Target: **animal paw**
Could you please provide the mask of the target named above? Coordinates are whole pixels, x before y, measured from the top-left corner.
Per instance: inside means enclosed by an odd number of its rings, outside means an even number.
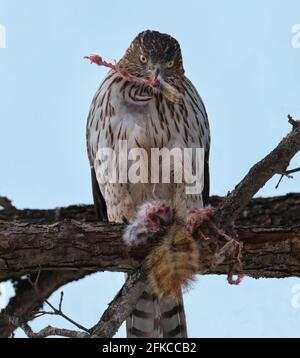
[[[215,209],[211,207],[206,207],[204,208],[195,208],[190,210],[188,214],[187,220],[186,227],[191,233],[193,233],[197,230],[203,226],[203,224],[211,219],[215,212]]]
[[[154,237],[157,233],[162,232],[169,226],[171,225],[174,219],[174,210],[171,206],[164,202],[156,201],[148,202],[142,205],[138,211],[135,220],[132,224],[128,226],[125,232],[123,237],[128,246],[132,246],[146,244],[148,240]]]

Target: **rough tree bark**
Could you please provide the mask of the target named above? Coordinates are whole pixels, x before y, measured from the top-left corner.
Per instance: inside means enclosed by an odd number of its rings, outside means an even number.
[[[0,212],[0,259],[5,251],[10,256],[9,251],[12,250],[13,244],[10,250],[4,247],[9,247],[8,242],[14,241],[14,237],[6,231],[11,227],[26,235],[28,226],[32,225],[35,231],[43,228],[49,235],[54,235],[56,240],[55,230],[58,230],[60,223],[65,229],[69,224],[75,231],[86,226],[94,226],[96,222],[93,206],[72,206],[51,210],[18,210],[12,207],[8,207]],[[258,238],[257,228],[264,237],[263,241],[267,243],[266,234],[270,235],[271,242],[275,234],[278,238],[280,230],[288,237],[291,227],[300,222],[300,194],[290,194],[283,197],[261,198],[253,199],[243,211],[235,223],[241,227],[247,227],[248,237],[242,228],[245,240],[249,240],[252,231],[257,231],[254,235]],[[32,314],[42,306],[43,300],[36,295],[33,288],[26,279],[19,279],[20,272],[0,271],[0,281],[5,281],[10,278],[15,280],[16,295],[11,300],[6,309],[6,314],[0,315],[0,338],[8,337],[15,328],[13,324],[8,325],[8,317],[23,317],[26,321],[32,319]],[[93,272],[71,271],[48,271],[44,269],[39,280],[39,288],[42,297],[46,299],[55,291],[67,283],[80,279]],[[217,207],[224,199],[216,196],[211,198],[211,205]],[[118,225],[114,244],[120,245],[120,233],[122,229]],[[277,228],[277,234],[271,230],[265,232],[260,229]],[[127,267],[134,266],[133,260],[128,259]],[[34,267],[34,271],[38,270],[41,260],[38,265]],[[90,242],[84,242],[89,250]],[[282,239],[277,242],[282,244],[286,240]],[[283,275],[282,271],[278,270],[277,275]],[[94,242],[100,242],[98,235]],[[258,245],[257,250],[262,250]],[[36,247],[36,252],[40,249]],[[269,251],[269,256],[273,255]],[[65,236],[68,237],[66,230]]]
[[[131,250],[126,250],[122,238],[123,226],[110,224],[82,223],[74,221],[65,220],[59,223],[48,225],[22,224],[13,222],[0,222],[0,281],[6,281],[25,274],[34,273],[38,270],[47,271],[59,271],[66,272],[70,271],[91,272],[130,272],[139,267],[142,261],[152,248],[151,244],[137,247]],[[240,241],[244,243],[243,255],[244,271],[257,277],[271,277],[298,276],[300,271],[300,263],[298,259],[300,243],[300,227],[265,228],[253,227],[240,227],[235,228]],[[211,261],[213,253],[206,249],[205,244],[199,240],[200,260],[204,265]],[[218,273],[223,274],[227,273],[226,264],[210,270],[207,272],[213,274]]]
[[[141,257],[145,254],[145,247],[131,257],[124,252],[121,240],[122,225],[110,225],[109,236],[105,234],[107,230],[106,224],[100,224],[96,222],[93,206],[72,206],[53,210],[20,210],[14,209],[0,211],[0,260],[2,264],[0,271],[0,281],[15,280],[16,294],[6,309],[6,314],[0,315],[0,337],[8,337],[15,328],[13,324],[8,325],[8,316],[24,317],[26,321],[32,319],[32,313],[37,311],[42,305],[43,299],[37,296],[27,279],[18,279],[22,273],[36,272],[40,266],[44,269],[39,280],[39,288],[42,298],[46,299],[55,291],[65,284],[80,279],[93,272],[91,262],[91,258],[101,247],[105,249],[102,255],[97,255],[95,260],[97,269],[117,271],[127,271],[137,266]],[[292,229],[295,223],[300,223],[300,194],[290,194],[282,197],[262,198],[253,199],[238,217],[236,224],[240,227],[239,231],[246,244],[244,257],[245,263],[253,276],[258,276],[253,267],[260,271],[262,276],[280,277],[299,274],[292,249],[300,230]],[[76,258],[72,266],[77,270],[65,270],[67,250],[71,250],[71,257]],[[225,199],[218,197],[211,197],[211,205],[216,207]],[[45,254],[52,260],[48,262],[48,268],[55,265],[56,271],[49,271],[45,265]],[[226,264],[217,268],[214,273],[226,273]],[[14,265],[5,266],[6,259],[10,262],[14,257],[16,261]],[[77,271],[78,265],[87,267],[89,271]],[[33,251],[25,249],[34,243]],[[265,250],[269,251],[267,257],[262,256]],[[58,262],[57,257],[62,258],[65,262]],[[261,267],[261,261],[269,264]],[[257,257],[255,251],[261,252]],[[25,246],[21,243],[24,237]],[[55,263],[51,262],[55,256]],[[47,238],[44,243],[43,237]],[[27,260],[28,266],[24,265]],[[81,236],[85,235],[82,241]]]

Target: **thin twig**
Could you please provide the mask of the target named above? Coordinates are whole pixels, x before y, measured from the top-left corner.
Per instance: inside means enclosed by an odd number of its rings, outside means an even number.
[[[59,306],[59,311],[62,312],[62,308],[64,296],[64,292],[62,290],[61,295]]]
[[[52,303],[48,300],[43,301],[51,308],[53,312],[45,312],[47,311],[37,312],[37,313],[35,317],[37,318],[42,316],[49,315],[54,315],[59,316],[63,318],[67,321],[75,326],[81,330],[82,330],[88,333],[91,331],[75,321],[65,314],[62,310],[63,301],[64,297],[64,293],[62,291],[61,293],[60,300],[58,310],[54,305],[50,304]],[[28,276],[28,280],[34,289],[38,297],[42,298],[41,297],[38,286],[39,278],[40,278],[41,270],[39,270],[36,278],[34,282],[31,279],[29,275]]]
[[[279,181],[275,188],[278,189],[284,177],[287,177],[289,179],[293,179],[293,176],[290,175],[296,173],[300,172],[300,167],[292,170],[288,170],[282,173],[281,174],[280,180]]]
[[[146,286],[145,279],[145,272],[141,269],[130,275],[123,287],[109,306],[98,323],[90,330],[83,329],[86,333],[61,329],[60,329],[49,326],[37,333],[34,333],[28,323],[22,323],[20,326],[29,338],[46,338],[50,336],[57,336],[73,338],[110,338],[114,336],[126,318],[130,315]],[[55,312],[50,312],[43,311],[39,312],[39,317],[50,314],[50,315],[57,314],[65,318],[60,312],[56,312],[55,308],[50,302],[50,306]],[[60,304],[64,301],[61,299]]]
[[[39,332],[38,333],[34,333],[32,329],[27,322],[20,325],[22,329],[27,336],[28,338],[37,339],[45,338],[53,336],[59,337],[74,338],[80,339],[85,338],[89,338],[89,334],[87,333],[64,329],[56,328],[49,326],[43,329]]]
[[[29,284],[28,280],[20,279],[15,282],[15,296],[11,298],[7,306],[0,314],[0,338],[8,338],[12,337],[13,332],[18,328],[20,323],[27,322],[35,318],[35,314],[42,306],[45,299],[58,289],[68,283],[77,281],[88,275],[90,273],[76,270],[78,271],[51,271],[43,272],[39,280],[39,291],[42,297],[42,299],[38,297],[33,289],[31,284]],[[10,317],[17,317],[21,317],[22,322],[14,320],[18,323],[15,326],[11,321]],[[26,210],[26,214],[30,215],[30,210]],[[17,217],[18,216],[21,211],[16,212]]]
[[[289,114],[288,117],[289,123],[292,125],[294,130],[297,130],[295,129],[299,128],[300,124],[300,121],[298,120],[294,120],[292,116]]]

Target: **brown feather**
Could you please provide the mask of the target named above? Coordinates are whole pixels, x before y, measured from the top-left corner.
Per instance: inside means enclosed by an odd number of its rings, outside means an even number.
[[[106,203],[100,190],[96,175],[94,168],[91,168],[92,192],[93,191],[94,206],[97,218],[100,221],[106,221],[108,220],[107,213],[107,208]]]

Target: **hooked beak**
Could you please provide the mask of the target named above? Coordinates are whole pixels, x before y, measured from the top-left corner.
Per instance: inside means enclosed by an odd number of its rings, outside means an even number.
[[[160,82],[159,80],[161,75],[161,66],[159,64],[155,64],[157,65],[154,65],[152,70],[151,71],[151,80],[153,81],[154,87],[158,87]]]
[[[161,66],[158,64],[157,63],[154,67],[154,71],[153,72],[155,80],[157,80],[161,73]]]
[[[157,80],[161,73],[161,69],[159,68],[157,68],[154,73],[154,77],[156,81]]]

